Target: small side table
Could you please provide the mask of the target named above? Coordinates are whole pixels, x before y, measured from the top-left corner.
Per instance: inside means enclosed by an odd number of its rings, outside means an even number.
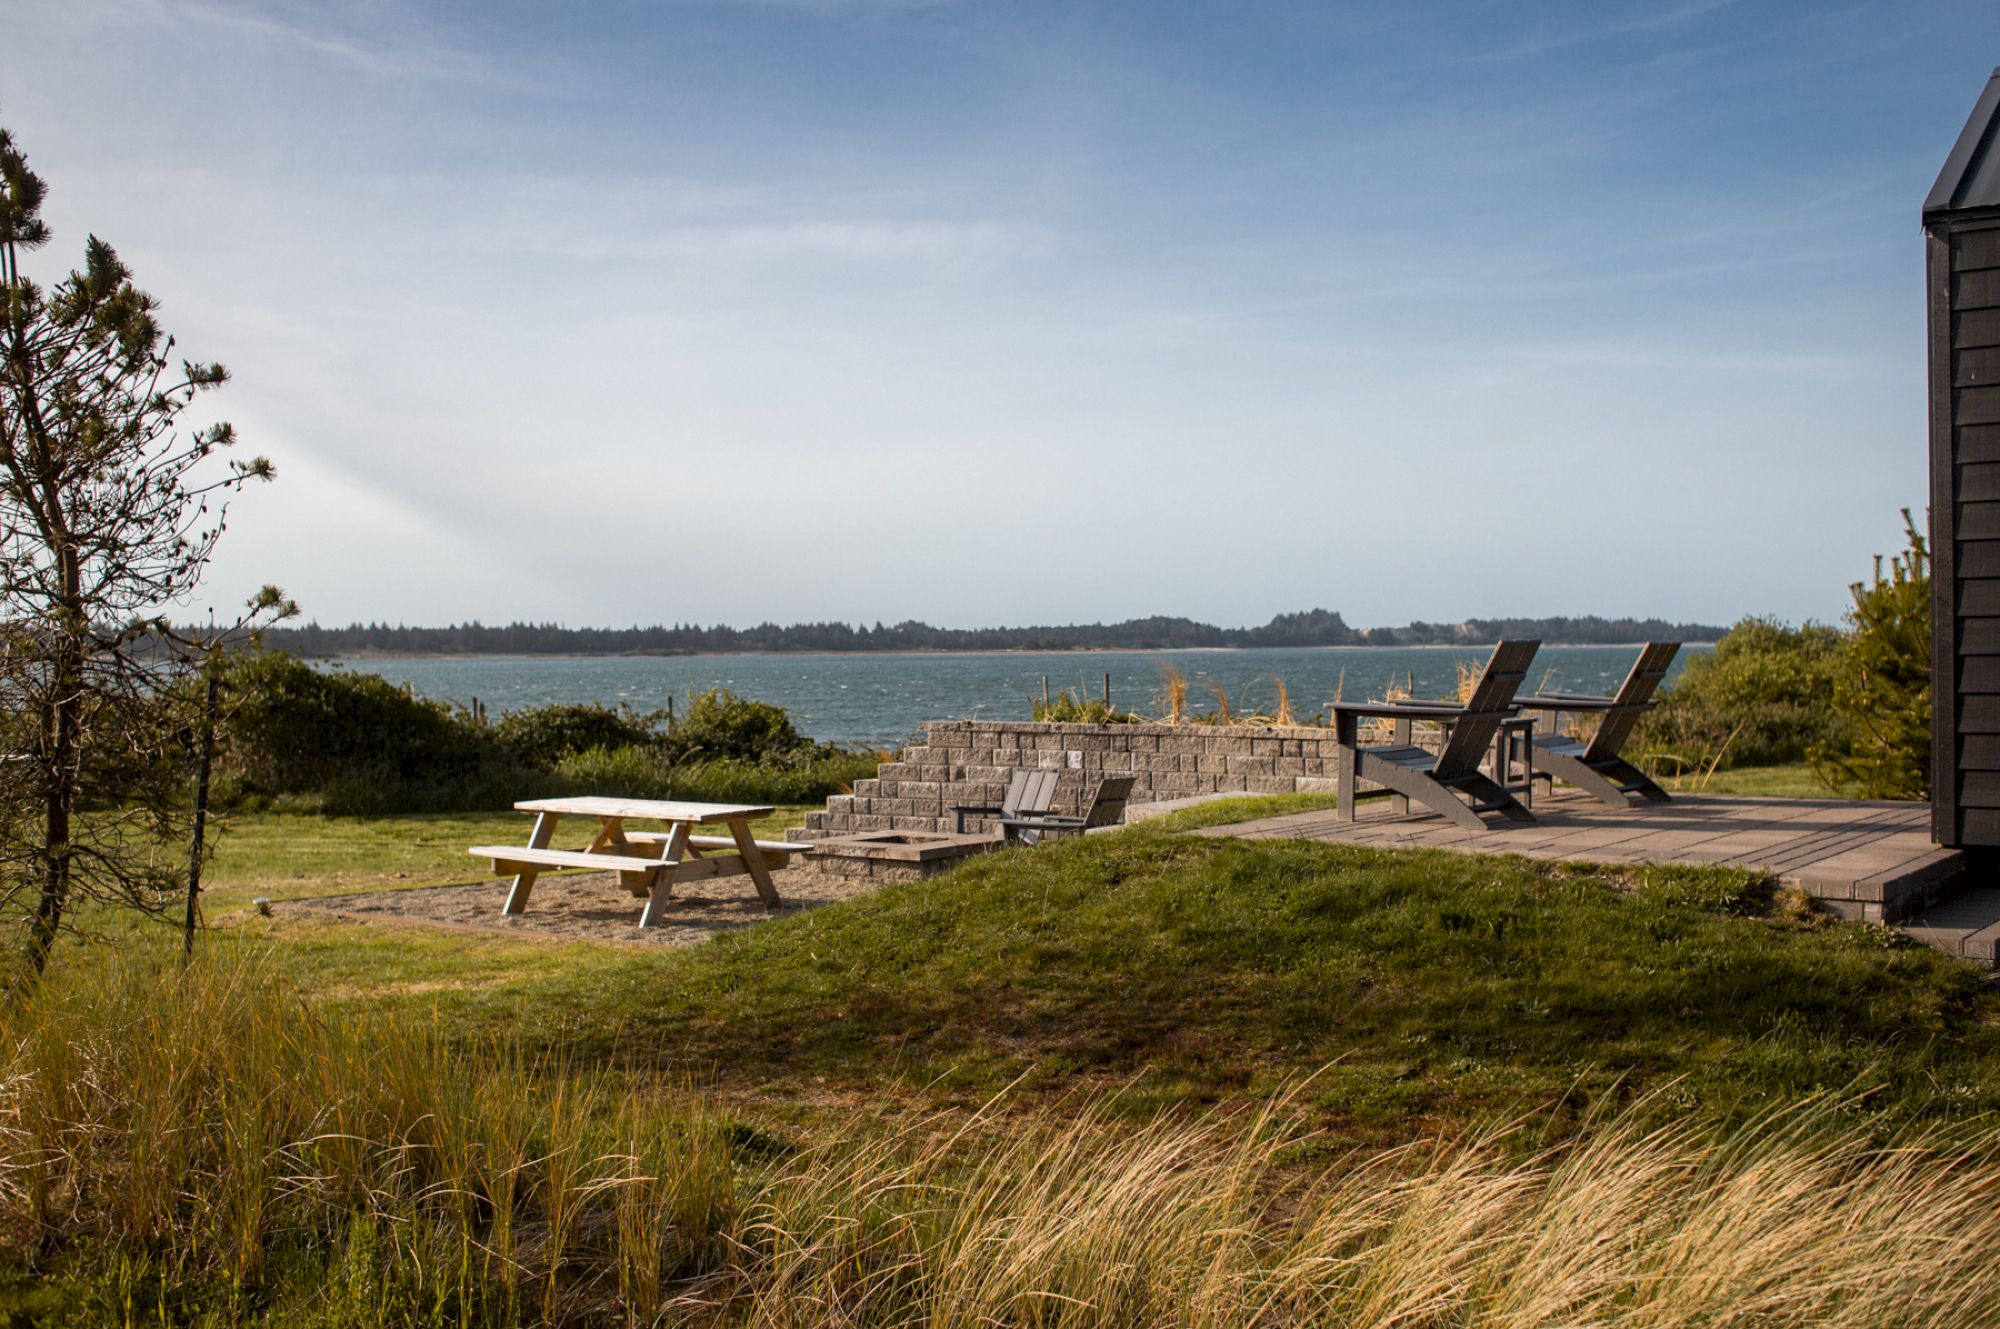
[[[1489,774],[1503,790],[1519,799],[1523,806],[1532,808],[1534,787],[1534,738],[1537,722],[1533,715],[1523,714],[1504,720],[1495,736]]]

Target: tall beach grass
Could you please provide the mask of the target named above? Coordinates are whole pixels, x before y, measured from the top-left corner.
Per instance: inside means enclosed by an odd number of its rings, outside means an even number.
[[[1297,1131],[1284,1094],[1256,1115],[1166,1114],[1138,1124],[1088,1098],[1047,1111],[856,1115],[824,1138],[788,1142],[730,1116],[696,1092],[494,1047],[455,1047],[422,1020],[331,1017],[285,989],[254,958],[203,958],[185,973],[147,960],[88,955],[5,1019],[0,1095],[0,1234],[14,1289],[60,1288],[41,1324],[628,1325],[1420,1326],[1424,1329],[1539,1329],[1543,1326],[1966,1326],[2000,1319],[2000,1155],[1991,1132],[1879,1135],[1848,1101],[1802,1105],[1727,1134],[1666,1116],[1656,1101],[1558,1141],[1531,1142],[1527,1125],[1327,1159]]]

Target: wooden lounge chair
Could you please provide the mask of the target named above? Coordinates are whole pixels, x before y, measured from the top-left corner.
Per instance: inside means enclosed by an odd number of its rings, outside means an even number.
[[[1062,835],[1080,835],[1086,831],[1121,823],[1136,778],[1131,776],[1112,776],[1100,779],[1083,817],[1047,813],[1004,816],[999,820],[1003,838],[1010,842],[1033,844],[1046,837]]]
[[[1657,783],[1622,758],[1621,751],[1644,712],[1655,705],[1652,699],[1679,650],[1679,643],[1647,643],[1617,693],[1611,697],[1555,692],[1517,699],[1518,707],[1544,713],[1551,730],[1561,713],[1594,714],[1601,718],[1587,741],[1553,732],[1539,733],[1533,738],[1536,775],[1559,779],[1584,790],[1609,807],[1628,808],[1630,794],[1650,803],[1669,802],[1669,795]]]
[[[966,834],[969,817],[987,817],[1000,818],[1047,813],[1052,806],[1057,784],[1057,770],[1014,770],[1000,806],[958,806],[953,808],[955,833]]]
[[[1534,822],[1534,816],[1503,785],[1505,772],[1498,781],[1479,769],[1502,725],[1514,712],[1513,699],[1539,646],[1539,641],[1500,642],[1465,703],[1331,703],[1339,751],[1336,771],[1337,819],[1354,821],[1357,786],[1364,779],[1387,788],[1399,801],[1413,799],[1466,829],[1485,829],[1482,813],[1495,812],[1511,821]],[[1363,748],[1358,741],[1360,719],[1431,720],[1447,727],[1439,751],[1404,744]]]

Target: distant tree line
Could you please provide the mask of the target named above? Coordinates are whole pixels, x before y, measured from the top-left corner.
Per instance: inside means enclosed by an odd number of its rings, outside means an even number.
[[[269,629],[268,646],[307,658],[382,655],[661,655],[738,652],[845,652],[994,650],[1164,649],[1384,645],[1479,644],[1507,637],[1533,637],[1550,644],[1607,644],[1649,640],[1715,641],[1727,630],[1720,626],[1622,618],[1478,619],[1456,624],[1413,623],[1404,627],[1355,629],[1336,612],[1316,609],[1279,615],[1261,627],[1224,628],[1179,617],[1157,616],[1111,624],[955,629],[909,621],[893,625],[829,622],[745,627],[685,625],[618,628],[568,628],[553,624],[463,625],[435,628],[374,623],[332,628],[315,623]]]

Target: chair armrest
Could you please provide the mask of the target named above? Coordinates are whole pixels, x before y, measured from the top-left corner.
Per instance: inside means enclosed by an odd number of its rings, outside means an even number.
[[[1088,818],[1066,814],[1045,813],[1047,814],[1022,814],[998,818],[1002,825],[1019,826],[1050,826],[1083,825]]]
[[[1656,706],[1657,702],[1622,703],[1611,697],[1571,697],[1559,695],[1541,695],[1515,699],[1515,706],[1527,709],[1553,711],[1594,712],[1608,712],[1618,710],[1647,710]]]
[[[1400,704],[1382,702],[1378,703],[1329,703],[1333,713],[1378,718],[1419,718],[1456,719],[1466,714],[1466,708],[1435,703]]]
[[[959,805],[952,808],[954,833],[964,835],[968,816],[999,816],[1006,810],[1002,807],[990,806]]]

